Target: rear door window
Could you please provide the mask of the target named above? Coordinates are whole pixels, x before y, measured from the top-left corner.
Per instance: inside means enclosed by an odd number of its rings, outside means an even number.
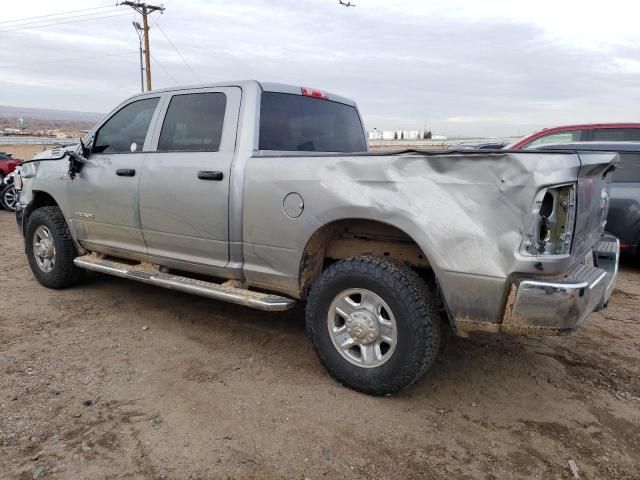
[[[358,152],[367,151],[366,142],[360,118],[355,107],[338,102],[299,95],[270,92],[262,92],[261,103],[259,137],[259,150],[286,151],[347,152]]]
[[[628,128],[602,128],[593,130],[593,141],[640,141],[640,129]]]
[[[580,141],[581,137],[581,130],[575,130],[571,131],[568,131],[552,133],[538,138],[527,144],[523,149],[528,149],[538,147],[542,145],[557,143],[564,143]]]
[[[167,110],[159,138],[158,151],[219,151],[222,135],[226,105],[226,94],[217,92],[174,95]]]

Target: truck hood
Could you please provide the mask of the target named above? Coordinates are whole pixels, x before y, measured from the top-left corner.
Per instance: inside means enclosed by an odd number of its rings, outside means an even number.
[[[57,146],[52,149],[41,152],[35,155],[31,161],[50,160],[57,160],[61,159],[65,157],[68,151],[73,151],[80,154],[81,148],[80,143],[66,146]]]

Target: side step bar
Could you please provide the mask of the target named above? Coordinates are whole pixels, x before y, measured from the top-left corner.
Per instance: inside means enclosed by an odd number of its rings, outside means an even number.
[[[77,267],[133,280],[214,299],[242,305],[266,311],[283,311],[291,308],[295,305],[295,300],[282,296],[252,291],[234,286],[231,282],[219,284],[161,272],[152,268],[150,264],[143,264],[131,265],[104,259],[94,255],[86,255],[75,258],[74,262]]]

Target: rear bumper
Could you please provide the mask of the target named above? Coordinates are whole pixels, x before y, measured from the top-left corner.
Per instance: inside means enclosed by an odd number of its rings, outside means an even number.
[[[593,312],[605,308],[614,288],[618,272],[620,249],[618,238],[608,235],[603,235],[600,242],[593,249],[593,265],[588,262],[575,266],[565,277],[553,280],[521,279],[515,284],[511,293],[501,328],[504,333],[524,333],[555,334],[567,332],[575,329]]]

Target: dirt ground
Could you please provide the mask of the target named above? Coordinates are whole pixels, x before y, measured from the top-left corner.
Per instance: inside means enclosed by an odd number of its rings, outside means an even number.
[[[7,152],[12,154],[13,158],[20,159],[25,161],[30,160],[38,153],[50,148],[53,148],[53,145],[31,144],[8,144],[6,145],[0,144],[0,152]]]
[[[35,281],[27,265],[12,214],[0,210],[0,479],[157,479],[280,478],[287,479],[356,478],[439,479],[571,479],[568,460],[575,461],[581,479],[640,479],[640,262],[626,261],[608,310],[591,317],[575,335],[555,338],[452,338],[433,369],[414,388],[396,397],[372,398],[341,387],[326,375],[307,341],[301,319],[292,314],[268,314],[98,274],[90,275],[82,285],[65,291],[46,290]]]

